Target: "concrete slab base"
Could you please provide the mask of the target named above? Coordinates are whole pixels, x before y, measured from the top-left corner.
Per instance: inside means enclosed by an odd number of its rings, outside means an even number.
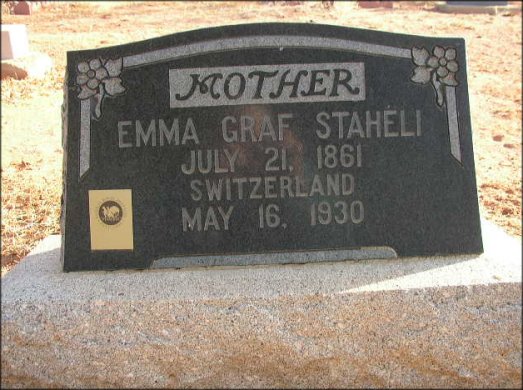
[[[521,241],[509,236],[492,224],[483,222],[485,253],[479,256],[347,261],[302,265],[196,268],[164,270],[62,273],[59,258],[60,236],[50,236],[38,248],[2,279],[2,363],[1,388],[31,387],[104,388],[211,387],[335,388],[404,387],[458,388],[473,387],[522,388],[521,367]]]

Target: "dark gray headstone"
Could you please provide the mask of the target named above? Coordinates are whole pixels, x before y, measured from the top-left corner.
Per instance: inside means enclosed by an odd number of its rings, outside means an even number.
[[[64,271],[82,270],[301,262],[330,260],[481,253],[482,249],[470,122],[464,40],[456,38],[431,38],[310,24],[256,24],[198,30],[120,46],[68,53],[64,111],[64,187],[62,221]]]

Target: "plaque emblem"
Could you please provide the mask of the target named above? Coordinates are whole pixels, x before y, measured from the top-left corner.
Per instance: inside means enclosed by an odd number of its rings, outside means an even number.
[[[122,208],[118,202],[110,200],[105,202],[100,206],[98,214],[102,222],[108,225],[116,225],[121,221],[123,216],[123,212]]]

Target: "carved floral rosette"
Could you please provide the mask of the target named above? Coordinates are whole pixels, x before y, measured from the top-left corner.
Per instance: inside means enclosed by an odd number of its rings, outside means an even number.
[[[94,118],[98,120],[101,116],[101,108],[103,100],[105,96],[115,96],[120,95],[126,90],[119,77],[122,69],[122,58],[111,60],[112,59],[105,60],[101,58],[94,58],[87,62],[80,62],[77,66],[77,72],[76,83],[80,90],[78,98],[82,100],[94,98],[96,103],[94,107]]]
[[[427,49],[414,47],[412,49],[412,60],[417,66],[414,70],[411,80],[417,83],[426,84],[430,82],[435,90],[437,99],[437,104],[441,107],[445,101],[445,88],[448,86],[454,87],[458,85],[456,78],[456,73],[459,68],[456,58],[456,49],[451,47],[449,48],[444,48],[440,46],[435,46],[431,55]]]

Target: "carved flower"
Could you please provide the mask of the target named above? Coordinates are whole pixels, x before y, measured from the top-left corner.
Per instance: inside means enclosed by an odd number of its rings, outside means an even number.
[[[122,67],[122,59],[110,60],[105,61],[99,57],[86,62],[82,62],[77,65],[78,72],[76,80],[77,84],[80,88],[80,92],[77,97],[82,100],[94,97],[96,98],[95,115],[98,119],[101,115],[101,111],[100,106],[105,94],[111,96],[115,96],[124,92],[125,88],[121,85],[121,80],[118,76],[120,75]]]
[[[430,55],[426,48],[412,48],[412,57],[413,61],[417,66],[414,70],[411,80],[417,83],[425,84],[431,81],[436,91],[438,104],[441,106],[443,103],[443,88],[446,86],[458,86],[455,75],[459,68],[458,63],[455,61],[456,57],[456,48],[444,48],[440,46],[435,46],[433,50],[433,55]]]

